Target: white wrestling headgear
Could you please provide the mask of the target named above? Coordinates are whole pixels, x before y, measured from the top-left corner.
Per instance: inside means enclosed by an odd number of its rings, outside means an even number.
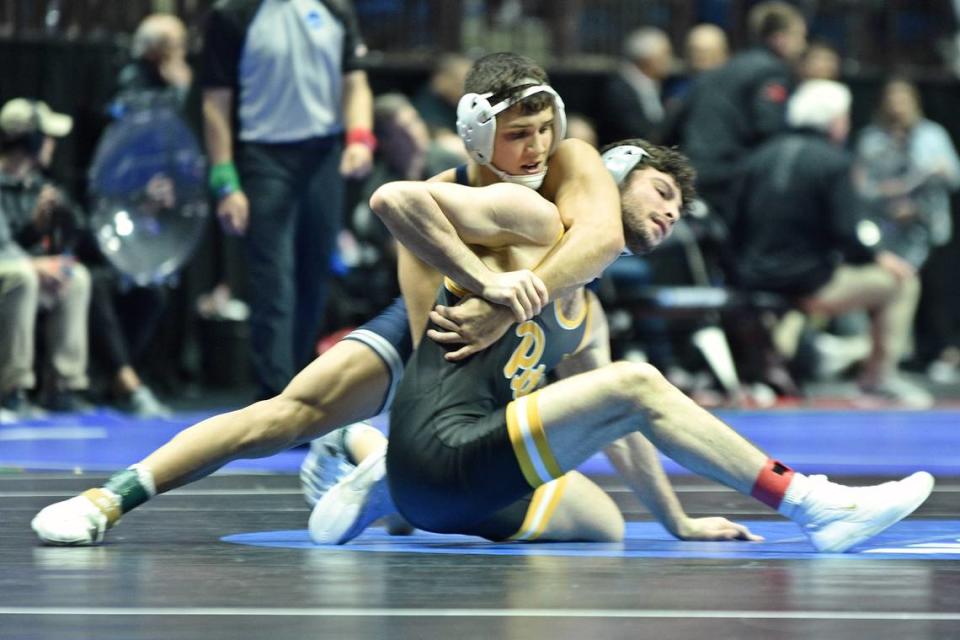
[[[607,169],[611,174],[615,180],[618,186],[622,186],[626,178],[639,162],[645,158],[649,157],[649,154],[641,147],[633,145],[621,145],[611,148],[602,154],[602,159]]]
[[[552,87],[532,79],[523,79],[518,87],[530,84],[516,93],[493,105],[488,100],[494,93],[467,93],[460,99],[457,109],[457,130],[470,157],[477,162],[490,168],[501,180],[529,187],[535,190],[541,186],[546,174],[546,170],[536,174],[524,175],[516,175],[508,174],[495,167],[492,162],[496,129],[496,116],[516,104],[530,96],[539,93],[549,93],[554,100],[553,140],[547,156],[551,155],[566,135],[566,117],[564,102]]]
[[[619,187],[623,184],[627,177],[640,161],[649,157],[649,153],[639,146],[631,145],[620,145],[606,151],[601,156],[605,166],[612,176]],[[620,256],[633,255],[629,248],[624,247]]]

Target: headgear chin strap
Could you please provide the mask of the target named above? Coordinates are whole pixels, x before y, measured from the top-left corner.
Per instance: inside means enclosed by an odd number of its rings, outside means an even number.
[[[619,187],[621,187],[630,173],[644,158],[648,158],[649,154],[643,148],[633,145],[620,145],[606,151],[601,156],[605,166],[612,176]],[[633,255],[632,251],[625,246],[620,256]]]
[[[470,157],[480,164],[490,167],[502,180],[537,189],[542,183],[546,172],[530,175],[514,175],[506,173],[492,166],[492,160],[496,130],[496,116],[516,104],[529,97],[538,93],[549,93],[554,100],[553,139],[548,155],[553,153],[566,134],[566,122],[565,107],[563,101],[553,88],[544,84],[534,84],[524,88],[492,106],[489,101],[493,93],[468,93],[459,100],[457,111],[457,130]]]

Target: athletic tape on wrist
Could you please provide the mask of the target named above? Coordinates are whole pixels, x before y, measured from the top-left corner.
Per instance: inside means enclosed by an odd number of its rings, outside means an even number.
[[[235,166],[232,162],[224,162],[213,165],[210,170],[208,184],[211,191],[216,198],[220,199],[234,192],[241,191],[239,175]]]

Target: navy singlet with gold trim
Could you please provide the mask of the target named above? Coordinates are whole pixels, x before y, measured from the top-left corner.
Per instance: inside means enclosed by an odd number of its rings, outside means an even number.
[[[547,449],[535,403],[524,404],[525,396],[541,386],[546,376],[564,357],[579,350],[589,333],[589,303],[582,289],[564,300],[550,303],[535,319],[513,325],[499,341],[462,362],[447,362],[443,356],[449,349],[424,337],[408,364],[392,407],[387,462],[391,493],[400,512],[414,525],[430,531],[479,535],[499,540],[516,534],[524,522],[532,490],[564,475]],[[467,293],[447,279],[437,296],[437,303],[452,307]]]

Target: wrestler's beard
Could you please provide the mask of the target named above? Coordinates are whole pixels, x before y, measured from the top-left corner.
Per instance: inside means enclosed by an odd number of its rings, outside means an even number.
[[[654,249],[659,243],[657,239],[657,235],[648,221],[630,214],[625,215],[624,234],[625,246],[632,254],[639,255],[648,253]]]

